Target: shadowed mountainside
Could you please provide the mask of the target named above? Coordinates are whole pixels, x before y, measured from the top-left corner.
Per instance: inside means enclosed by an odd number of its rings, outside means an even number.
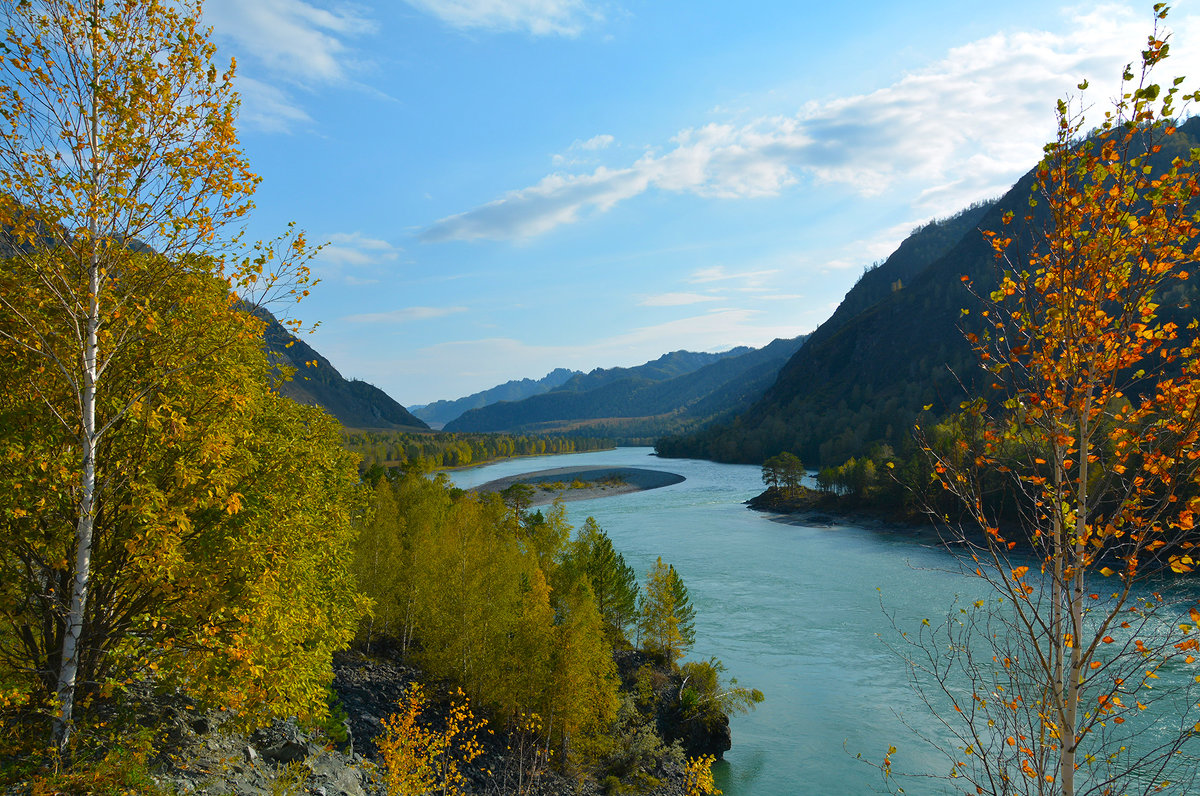
[[[364,381],[345,379],[327,359],[301,340],[290,333],[267,311],[258,308],[255,313],[267,320],[264,340],[273,364],[294,368],[294,379],[279,385],[279,393],[299,403],[321,406],[347,428],[429,430],[427,424],[407,411],[404,407],[378,388]],[[316,367],[306,364],[316,361]]]
[[[429,424],[433,428],[441,428],[467,411],[503,401],[518,401],[531,396],[544,393],[559,387],[576,375],[584,375],[579,371],[575,371],[564,368],[557,368],[539,380],[528,379],[512,380],[498,386],[454,400],[440,400],[412,410],[412,414]]]
[[[980,204],[915,230],[885,262],[864,274],[829,320],[820,326],[780,372],[776,382],[752,407],[728,422],[695,433],[661,438],[656,445],[659,455],[706,458],[727,462],[759,463],[783,450],[797,453],[807,466],[838,464],[884,443],[898,452],[912,446],[912,428],[925,406],[937,417],[958,410],[963,399],[981,389],[982,374],[963,332],[978,331],[978,314],[969,314],[975,301],[961,281],[965,274],[983,295],[995,288],[997,266],[991,246],[980,230],[1001,230],[1005,212],[1014,213],[1014,252],[1029,251],[1044,208],[1028,206],[1035,173],[1031,170],[997,201]],[[1195,315],[1189,308],[1193,281],[1173,286],[1159,295],[1163,320],[1187,323]],[[1200,142],[1200,117],[1183,124],[1153,161],[1159,169]],[[1029,224],[1019,221],[1032,213]]]

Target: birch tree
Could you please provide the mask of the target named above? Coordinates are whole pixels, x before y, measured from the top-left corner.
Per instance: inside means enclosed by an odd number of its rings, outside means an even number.
[[[240,259],[227,254],[235,235],[227,234],[252,208],[251,196],[258,181],[240,150],[235,127],[238,99],[232,85],[233,66],[218,68],[208,31],[200,26],[200,0],[1,0],[0,7],[0,222],[7,256],[20,263],[44,301],[53,303],[67,321],[51,332],[43,331],[29,309],[0,294],[0,307],[25,331],[5,334],[4,343],[34,354],[42,363],[38,378],[66,384],[66,400],[55,400],[56,389],[44,391],[50,412],[76,439],[77,491],[70,587],[60,620],[65,629],[58,668],[56,737],[65,745],[72,726],[96,521],[106,495],[97,478],[98,455],[103,438],[165,377],[161,369],[149,368],[116,379],[113,365],[121,351],[161,332],[154,296],[176,296],[180,277],[200,273],[218,275],[253,301],[279,293],[302,296],[308,279],[303,235],[285,235],[278,250],[258,244]],[[127,267],[135,251],[148,255],[138,268]]]
[[[1173,142],[1180,79],[1165,90],[1150,81],[1151,70],[1169,51],[1157,29],[1142,55],[1142,70],[1125,69],[1120,99],[1099,128],[1085,136],[1080,113],[1064,100],[1058,104],[1058,137],[1045,148],[1028,214],[987,232],[1003,269],[997,288],[980,296],[983,334],[968,334],[1001,399],[977,399],[965,408],[978,435],[950,453],[926,446],[943,486],[960,499],[978,523],[978,535],[965,531],[956,539],[969,571],[986,581],[994,593],[906,637],[920,687],[950,733],[941,744],[965,793],[1078,795],[1191,792],[1195,769],[1181,754],[1196,732],[1197,605],[1172,603],[1166,595],[1170,574],[1193,570],[1194,524],[1200,501],[1200,345],[1194,318],[1185,328],[1162,313],[1163,296],[1180,288],[1198,258],[1197,200],[1200,193],[1193,156]],[[1005,483],[1004,499],[985,493]]]

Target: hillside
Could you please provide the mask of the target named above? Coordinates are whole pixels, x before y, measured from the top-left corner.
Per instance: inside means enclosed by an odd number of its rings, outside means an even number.
[[[728,423],[693,434],[661,438],[656,446],[660,455],[709,458],[719,461],[757,463],[784,450],[798,453],[807,466],[838,464],[881,443],[900,451],[911,445],[911,428],[926,405],[937,415],[957,410],[965,395],[976,389],[977,365],[962,333],[971,330],[977,316],[961,314],[974,302],[960,280],[966,274],[986,293],[995,282],[993,251],[980,231],[1001,229],[1004,212],[1012,211],[1019,220],[1030,212],[1028,201],[1033,179],[1032,170],[1001,198],[915,230],[883,264],[865,274],[834,313],[782,369],[775,384],[752,407]],[[1159,156],[1160,165],[1197,144],[1200,118],[1184,124]],[[1162,305],[1186,314],[1185,285],[1178,287],[1181,296],[1163,296]],[[1036,209],[1031,224],[1016,231],[1019,248],[1028,250],[1032,230],[1040,221]]]
[[[550,391],[561,386],[574,376],[583,375],[580,371],[575,371],[564,368],[557,368],[539,380],[528,379],[512,380],[492,388],[453,400],[440,400],[421,407],[412,409],[412,414],[429,424],[431,428],[440,429],[447,423],[454,420],[467,411],[503,401],[518,401],[528,397]]]
[[[694,428],[748,407],[770,384],[787,358],[799,348],[804,338],[775,341],[760,349],[738,348],[718,354],[677,351],[635,368],[598,369],[575,377],[556,390],[519,401],[499,403],[469,412],[446,426],[449,431],[499,431],[533,433],[566,432],[593,434],[631,441]]]
[[[411,414],[401,405],[377,387],[363,381],[345,379],[329,361],[307,344],[287,331],[268,311],[258,309],[256,313],[268,321],[264,339],[273,363],[293,368],[295,372],[293,379],[280,385],[279,392],[299,403],[321,406],[347,428],[428,430],[428,424]],[[317,362],[315,367],[305,363]]]

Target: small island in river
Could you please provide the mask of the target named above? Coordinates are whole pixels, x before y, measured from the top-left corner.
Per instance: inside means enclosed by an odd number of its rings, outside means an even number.
[[[619,495],[669,486],[686,480],[682,475],[648,468],[624,467],[564,467],[526,473],[494,480],[473,488],[477,492],[501,492],[517,484],[527,485],[534,490],[530,498],[530,505],[545,505],[557,500],[572,501]]]

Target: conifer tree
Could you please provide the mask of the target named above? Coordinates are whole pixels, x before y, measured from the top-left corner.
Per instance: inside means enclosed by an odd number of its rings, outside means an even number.
[[[614,643],[624,639],[626,630],[636,617],[638,588],[635,570],[625,562],[623,555],[616,551],[609,538],[592,517],[587,517],[570,547],[565,564],[566,569],[579,572],[588,578],[598,609],[604,619],[608,636]]]
[[[642,647],[647,653],[655,655],[672,664],[682,656],[694,641],[694,611],[682,580],[671,565],[664,564],[660,556],[649,573],[640,599],[638,624]]]
[[[609,731],[616,716],[619,703],[615,662],[604,632],[604,625],[589,586],[585,582],[577,585],[563,600],[563,618],[557,630],[558,655],[555,676],[555,705],[565,758],[576,765],[591,764],[608,752],[610,746]]]

